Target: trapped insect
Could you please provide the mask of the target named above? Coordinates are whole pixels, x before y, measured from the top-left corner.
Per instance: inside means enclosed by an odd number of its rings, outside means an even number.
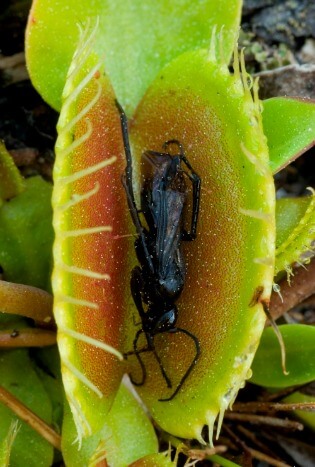
[[[138,210],[135,200],[132,181],[132,160],[129,139],[127,118],[120,104],[115,102],[119,111],[127,165],[122,180],[126,193],[130,213],[137,232],[137,238],[135,242],[135,249],[140,266],[136,266],[132,271],[130,284],[132,296],[140,316],[142,326],[136,333],[133,343],[133,350],[125,354],[125,359],[130,355],[136,355],[142,371],[141,381],[131,381],[136,385],[144,385],[146,378],[146,369],[141,356],[143,352],[152,352],[159,365],[161,373],[168,387],[172,389],[172,383],[155,348],[154,338],[157,334],[166,333],[183,333],[193,340],[195,347],[195,354],[191,363],[175,389],[170,396],[159,400],[164,401],[171,401],[180,390],[199,358],[201,350],[198,338],[187,330],[176,326],[178,311],[176,304],[185,284],[185,264],[181,249],[181,241],[193,241],[196,237],[199,209],[201,179],[194,171],[186,157],[181,143],[176,140],[166,141],[163,145],[163,153],[149,150],[144,152],[143,157],[152,165],[153,171],[152,179],[146,180],[141,193],[141,210]],[[187,194],[186,178],[192,183],[192,213],[190,231],[185,230],[183,226],[183,217]],[[144,333],[148,345],[139,349],[138,345],[139,337]],[[173,155],[167,150],[170,146],[178,148],[179,153]],[[146,221],[147,227],[143,226],[139,215],[141,211]]]

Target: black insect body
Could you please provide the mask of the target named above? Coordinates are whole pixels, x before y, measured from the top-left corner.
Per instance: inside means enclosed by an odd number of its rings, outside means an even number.
[[[181,328],[176,325],[178,313],[176,302],[182,292],[185,282],[185,264],[181,250],[181,242],[195,240],[198,219],[201,181],[199,177],[193,170],[185,155],[182,145],[176,140],[167,141],[163,146],[163,152],[147,151],[143,154],[144,159],[150,164],[152,175],[145,181],[141,195],[141,210],[137,210],[132,183],[132,163],[128,132],[128,124],[126,116],[120,105],[116,103],[119,110],[127,165],[122,180],[127,196],[129,209],[138,234],[135,244],[135,249],[140,266],[136,266],[131,273],[131,290],[133,298],[141,319],[141,328],[137,331],[133,344],[133,350],[125,354],[125,359],[130,355],[135,355],[139,362],[142,372],[142,377],[140,381],[131,381],[136,385],[143,385],[146,378],[146,369],[141,356],[143,352],[153,352],[168,387],[172,387],[171,381],[166,373],[161,360],[155,349],[154,338],[159,333],[183,333],[193,340],[195,347],[195,355],[189,367],[170,397],[158,400],[168,401],[174,398],[191,372],[200,355],[200,346],[198,338],[186,329]],[[185,231],[183,224],[187,193],[187,178],[192,182],[192,214],[190,230]],[[138,343],[140,336],[144,333],[148,344],[139,350]],[[172,155],[167,151],[170,146],[179,150],[179,154]],[[147,226],[143,226],[139,215],[140,211],[144,216]]]

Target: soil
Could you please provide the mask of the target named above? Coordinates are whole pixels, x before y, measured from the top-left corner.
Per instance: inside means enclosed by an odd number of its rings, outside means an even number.
[[[1,1],[0,12],[0,137],[4,142],[24,176],[28,177],[39,173],[46,179],[52,179],[52,169],[54,158],[54,146],[56,139],[56,124],[58,117],[57,113],[46,104],[32,86],[26,68],[24,50],[24,35],[27,17],[31,4],[30,0],[23,0],[11,1]]]
[[[247,67],[250,72],[260,77],[261,97],[265,99],[276,96],[296,96],[315,99],[315,0],[245,0],[240,45],[246,47],[245,52]],[[25,178],[39,173],[45,178],[51,181],[54,156],[54,145],[56,138],[56,124],[58,116],[41,98],[30,83],[25,65],[24,46],[24,34],[27,16],[31,4],[31,0],[2,0],[0,7],[0,137],[5,143]],[[227,418],[224,424],[219,443],[229,447],[228,455],[231,460],[245,467],[252,465],[261,467],[270,465],[311,467],[315,465],[314,434],[306,428],[301,432],[296,425],[294,430],[288,422],[277,428],[269,426],[260,417],[278,415],[283,421],[288,420],[297,423],[290,413],[279,414],[270,408],[262,412],[251,413],[257,417],[254,424],[246,420],[245,413],[241,411],[239,419]],[[315,152],[314,147],[277,176],[276,181],[277,190],[283,196],[299,196],[305,194],[307,186],[315,187]],[[315,323],[315,300],[311,299],[291,312],[289,317],[299,322]],[[237,402],[260,401],[270,402],[270,394],[249,384],[240,393]],[[303,390],[314,395],[314,385],[308,385]],[[282,399],[283,393],[273,396],[273,402]],[[202,461],[199,465],[213,465],[208,461]],[[264,460],[260,454],[267,456]]]

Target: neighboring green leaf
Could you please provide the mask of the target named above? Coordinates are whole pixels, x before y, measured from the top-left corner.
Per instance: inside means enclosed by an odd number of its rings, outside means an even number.
[[[296,391],[283,399],[283,402],[288,403],[315,403],[315,396]],[[315,431],[315,414],[314,410],[295,410],[294,413],[304,424],[314,431]]]
[[[1,351],[0,366],[0,383],[5,389],[9,391],[29,408],[50,425],[52,418],[52,410],[50,401],[43,386],[34,369],[26,350],[12,350],[10,351]],[[23,421],[20,421],[20,427],[12,447],[10,461],[10,467],[17,467],[24,466],[31,467],[51,467],[53,456],[53,449],[51,445]],[[0,439],[4,439],[7,435],[12,422],[16,420],[17,416],[9,409],[0,403]]]
[[[64,392],[61,375],[60,366],[60,359],[57,346],[52,346],[39,349],[32,353],[35,363],[40,363],[35,368],[35,370],[39,376],[42,383],[50,399],[52,406],[52,425],[56,432],[60,433],[62,424],[64,400]]]
[[[157,438],[152,425],[143,409],[127,389],[121,385],[113,405],[107,417],[101,430],[93,436],[83,439],[81,449],[79,446],[77,440],[76,428],[68,405],[66,405],[64,423],[62,433],[62,450],[67,467],[86,466],[95,465],[97,461],[106,458],[108,464],[117,467],[125,467],[134,461],[146,455],[156,453],[158,448]]]
[[[240,465],[233,462],[219,455],[214,455],[210,456],[207,456],[206,459],[211,461],[215,464],[224,467],[241,467]]]
[[[0,306],[0,330],[2,331],[7,328],[15,329],[15,326],[19,326],[21,327],[26,325],[27,321],[23,318],[14,314],[10,314],[3,312],[2,311]]]
[[[4,439],[0,440],[0,467],[9,467],[10,463],[10,459],[12,446],[19,429],[19,424],[18,420],[14,420],[11,424],[9,428],[7,436],[6,435]]]
[[[59,434],[61,433],[63,418],[65,396],[62,381],[60,366],[60,358],[57,345],[49,347],[45,347],[41,349],[36,349],[32,354],[33,360],[36,365],[35,370],[39,376],[48,396],[49,396],[52,407],[52,416],[51,427]],[[62,452],[55,450],[54,453],[54,463],[58,461],[62,462]]]
[[[34,85],[48,103],[59,111],[61,107],[61,96],[70,62],[79,37],[78,25],[84,25],[89,19],[93,25],[99,17],[99,29],[95,46],[96,52],[105,59],[106,68],[119,100],[129,112],[132,112],[148,86],[163,66],[184,51],[210,46],[211,29],[215,26],[219,32],[223,27],[221,47],[225,62],[229,61],[238,32],[242,0],[229,0],[228,4],[211,0],[192,2],[188,0],[161,0],[147,4],[141,0],[96,0],[92,2],[85,0],[37,0],[33,5],[29,18],[26,36],[26,49],[28,68]]]
[[[276,248],[280,247],[288,238],[296,227],[302,220],[308,207],[312,201],[314,197],[308,196],[309,197],[289,198],[283,198],[277,199],[276,204]]]
[[[51,199],[52,185],[37,176],[26,180],[26,190],[22,193],[3,205],[0,209],[0,264],[4,271],[4,276],[7,281],[22,283],[47,290],[50,280],[52,247],[53,239]]]
[[[284,375],[281,366],[281,359],[279,342],[272,328],[268,328],[264,330],[252,367],[253,374],[250,382],[266,387],[280,388],[307,383],[315,379],[315,362],[314,355],[315,327],[301,324],[296,325],[292,324],[279,326],[284,342],[286,350],[286,358],[288,375]]]
[[[277,200],[276,207],[276,252],[275,275],[282,271],[286,271],[290,274],[294,262],[305,263],[309,260],[309,255],[305,255],[313,250],[312,243],[315,239],[315,194],[312,192],[311,196],[296,198],[284,198]]]
[[[263,121],[264,131],[267,137],[270,154],[270,166],[273,172],[276,173],[298,157],[315,144],[315,102],[311,100],[280,97],[266,100],[263,103]]]
[[[0,200],[7,200],[19,194],[24,190],[25,186],[25,182],[14,162],[12,158],[6,149],[4,144],[0,139]]]

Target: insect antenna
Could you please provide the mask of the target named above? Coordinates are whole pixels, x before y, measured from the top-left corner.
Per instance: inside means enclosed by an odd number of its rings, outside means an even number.
[[[176,139],[172,139],[165,142],[162,147],[163,149],[163,150],[167,151],[168,146],[173,145],[171,144],[177,145],[180,150],[180,154],[181,156],[185,156],[183,145],[177,140]]]
[[[201,351],[200,348],[200,344],[198,339],[195,335],[184,329],[180,328],[176,328],[173,330],[168,331],[171,333],[183,333],[190,337],[194,342],[196,350],[196,353],[194,358],[186,372],[177,386],[175,391],[167,398],[159,399],[159,401],[169,401],[173,399],[175,397],[182,387],[184,383],[190,374],[193,368],[197,362],[200,356]]]
[[[137,332],[133,342],[133,349],[135,350],[125,353],[124,356],[126,358],[130,355],[135,355],[138,361],[141,368],[142,373],[142,377],[140,381],[140,382],[134,381],[131,375],[130,377],[131,382],[136,386],[140,386],[143,385],[146,379],[146,369],[144,364],[140,356],[141,353],[152,350],[148,347],[138,350],[137,347],[138,342],[140,335],[144,332],[143,329],[139,329]]]
[[[162,375],[166,382],[168,388],[172,388],[172,384],[168,376],[167,375],[162,363],[162,362],[156,351],[154,345],[152,350],[155,357],[159,365]]]

